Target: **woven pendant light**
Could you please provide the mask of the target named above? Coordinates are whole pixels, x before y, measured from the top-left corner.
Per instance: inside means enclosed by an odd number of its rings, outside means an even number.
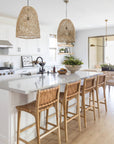
[[[60,22],[57,33],[57,41],[60,43],[66,43],[67,44],[76,42],[75,41],[75,28],[71,20],[69,19],[67,19],[67,4],[69,1],[68,0],[64,0],[64,1],[66,4],[66,19],[64,19]]]
[[[29,1],[27,1],[27,6],[23,7],[20,13],[17,21],[16,30],[16,37],[24,39],[35,39],[40,38],[40,29],[39,24],[38,17],[37,13],[33,7],[29,6]]]
[[[73,24],[70,19],[63,19],[60,23],[57,34],[57,38],[58,42],[59,42],[74,43],[75,41],[75,29]]]

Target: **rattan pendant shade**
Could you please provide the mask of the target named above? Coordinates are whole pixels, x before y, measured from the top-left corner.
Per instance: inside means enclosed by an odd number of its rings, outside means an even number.
[[[69,44],[71,44],[75,43],[75,28],[71,20],[67,18],[67,3],[70,1],[68,0],[64,0],[64,1],[66,4],[66,19],[64,19],[60,22],[57,33],[57,39],[58,43],[62,43],[64,45],[69,46]]]
[[[34,8],[30,6],[27,6],[23,7],[20,13],[17,21],[16,30],[16,37],[24,39],[35,39],[40,38],[40,29],[39,25],[38,16]]]
[[[75,41],[75,29],[73,24],[71,20],[69,19],[63,19],[60,23],[58,28],[57,35],[57,41],[60,43],[74,43]]]

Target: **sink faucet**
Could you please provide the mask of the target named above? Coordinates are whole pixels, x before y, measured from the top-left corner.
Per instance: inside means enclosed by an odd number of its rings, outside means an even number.
[[[36,63],[37,64],[39,57],[41,60],[43,64],[43,58],[39,56],[38,58],[37,56]]]
[[[43,58],[39,56],[40,57],[37,57],[35,64],[37,64],[38,60],[41,59],[41,62],[39,64],[42,68],[40,71],[41,74],[43,74],[45,70],[44,70],[43,66],[44,68],[45,63],[43,62]]]

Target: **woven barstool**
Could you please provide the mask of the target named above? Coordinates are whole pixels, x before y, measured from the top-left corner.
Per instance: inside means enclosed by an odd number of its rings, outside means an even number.
[[[60,93],[60,101],[61,105],[60,116],[60,122],[61,124],[61,120],[62,116],[65,118],[64,119],[64,129],[63,129],[65,132],[65,139],[66,143],[68,140],[68,136],[67,123],[74,119],[78,118],[78,122],[80,131],[81,131],[81,127],[80,114],[80,98],[79,100],[80,94],[80,89],[81,79],[80,81],[72,83],[66,84],[65,91],[64,93]],[[71,112],[69,111],[69,107],[72,108],[70,107],[74,106],[74,104],[69,106],[69,104],[68,106],[70,100],[74,99],[74,98],[78,101],[75,103],[76,107],[76,113]],[[64,113],[63,116],[62,114],[62,108],[63,106]],[[73,116],[71,116],[67,115],[69,114]]]
[[[84,118],[84,122],[85,128],[87,127],[86,112],[89,111],[93,111],[94,116],[94,120],[96,120],[95,111],[95,104],[94,99],[95,101],[94,95],[95,81],[95,77],[91,77],[93,78],[88,78],[84,79],[84,82],[82,87],[81,85],[81,90],[80,94],[82,97],[82,104],[81,109],[83,110],[81,110],[83,115],[80,116],[83,118]],[[85,97],[86,94],[89,94],[88,98],[89,96],[89,104],[86,104]],[[92,95],[92,102],[93,102],[91,105],[90,99],[91,97],[91,93]]]
[[[107,113],[107,108],[106,95],[105,91],[106,85],[106,75],[102,74],[104,75],[98,75],[97,77],[96,88],[95,86],[96,94],[96,98],[95,102],[97,103],[97,106],[94,108],[98,109],[98,115],[100,118],[100,105],[99,107],[100,104],[104,104],[105,105],[105,109]],[[105,98],[100,98],[99,93],[99,88],[103,88],[103,97]]]
[[[35,143],[40,144],[40,140],[51,133],[52,132],[56,130],[57,130],[58,136],[58,144],[61,144],[60,132],[59,117],[59,91],[60,87],[59,86],[57,87],[39,91],[37,92],[36,101],[34,101],[25,105],[19,106],[16,107],[18,111],[18,118],[17,135],[17,144],[19,144],[19,141],[23,141],[22,142],[27,144],[31,144],[37,142]],[[49,129],[49,130],[46,128],[42,128],[40,125],[40,113],[43,111],[47,110],[52,107],[54,106],[56,110],[56,124],[53,124],[52,122],[53,128]],[[20,131],[20,127],[21,113],[22,111],[32,114],[35,118],[35,123],[21,130]],[[30,141],[29,142],[25,140],[20,137],[20,133],[30,128],[35,125],[36,125],[37,136],[38,137]],[[40,129],[44,130],[46,132],[41,135],[40,134],[40,133]]]

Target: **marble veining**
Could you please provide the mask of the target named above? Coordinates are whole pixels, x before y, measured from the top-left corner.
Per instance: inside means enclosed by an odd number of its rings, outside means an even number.
[[[54,74],[47,74],[47,73],[42,75],[42,74],[35,75],[29,76],[23,76],[18,79],[11,80],[2,82],[0,84],[0,89],[4,89],[12,91],[19,93],[25,94],[29,94],[30,93],[38,90],[47,88],[52,87],[58,85],[65,85],[67,83],[77,81],[81,79],[83,80],[85,78],[94,76],[100,74],[100,73],[93,72],[79,71],[73,74],[68,73],[65,75],[60,75],[56,73]]]

